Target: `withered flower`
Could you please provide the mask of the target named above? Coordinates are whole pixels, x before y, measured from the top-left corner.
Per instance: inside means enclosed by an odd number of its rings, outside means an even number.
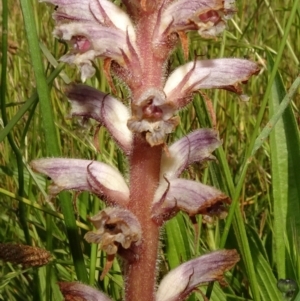
[[[107,208],[101,211],[96,215],[90,218],[90,222],[91,221],[97,230],[89,232],[85,235],[85,239],[90,243],[95,243],[100,244],[101,249],[111,255],[117,253],[120,244],[124,249],[128,249],[133,245],[140,245],[142,236],[141,228],[139,222],[133,214],[128,210],[114,207],[116,208]]]

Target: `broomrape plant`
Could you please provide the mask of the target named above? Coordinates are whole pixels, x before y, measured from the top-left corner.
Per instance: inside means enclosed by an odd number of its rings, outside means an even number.
[[[67,96],[72,106],[71,115],[94,119],[107,128],[112,137],[129,160],[129,175],[126,179],[117,169],[104,163],[90,160],[54,158],[38,159],[31,162],[33,169],[50,177],[53,181],[49,189],[50,195],[55,195],[64,190],[88,191],[102,198],[108,207],[89,219],[96,229],[87,233],[84,238],[90,243],[97,243],[107,254],[107,263],[101,276],[102,280],[111,266],[115,256],[119,255],[124,260],[125,300],[169,301],[184,300],[199,284],[222,279],[223,273],[232,268],[240,258],[235,250],[219,250],[184,263],[167,274],[158,285],[156,280],[160,230],[162,225],[182,210],[190,216],[198,214],[216,214],[222,216],[229,198],[217,189],[198,182],[180,178],[183,171],[194,162],[203,162],[213,159],[212,152],[222,144],[217,131],[212,129],[198,129],[170,145],[165,144],[166,138],[178,125],[180,121],[176,113],[191,102],[193,93],[201,89],[219,88],[242,94],[240,84],[245,82],[259,70],[255,63],[242,59],[223,59],[201,60],[197,58],[177,68],[172,73],[168,71],[170,55],[180,41],[187,57],[188,46],[187,31],[196,31],[204,38],[214,37],[223,31],[227,20],[234,12],[234,1],[224,0],[123,0],[122,5],[118,6],[107,0],[44,0],[57,6],[53,15],[56,22],[54,34],[57,38],[67,41],[72,45],[71,51],[62,57],[61,61],[78,66],[83,82],[95,74],[93,62],[99,58],[104,59],[104,71],[113,89],[112,75],[127,86],[130,97],[128,108],[121,100],[84,84],[74,84],[68,88]],[[111,300],[99,291],[80,283],[61,282],[59,287],[67,300]]]

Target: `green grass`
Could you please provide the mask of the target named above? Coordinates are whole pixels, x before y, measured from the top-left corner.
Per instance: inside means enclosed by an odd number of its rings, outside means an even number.
[[[228,284],[225,288],[217,284],[201,287],[203,293],[211,294],[211,300],[285,300],[285,296],[277,289],[278,278],[292,279],[300,286],[300,148],[299,127],[300,117],[299,76],[300,30],[300,0],[263,0],[253,1],[239,0],[237,4],[237,13],[224,35],[215,40],[203,40],[194,34],[190,35],[190,60],[196,52],[201,58],[236,57],[246,58],[259,62],[261,69],[260,74],[250,80],[243,90],[251,98],[247,103],[227,91],[203,91],[206,96],[196,94],[193,104],[180,113],[181,124],[173,135],[168,138],[170,142],[195,128],[211,126],[206,100],[211,100],[217,116],[217,128],[223,141],[222,147],[215,152],[217,160],[204,167],[195,164],[185,175],[214,185],[228,194],[233,199],[227,219],[204,224],[199,215],[196,226],[185,214],[180,214],[166,224],[162,233],[161,274],[165,273],[182,262],[214,249],[222,247],[237,248],[241,256],[241,260],[234,270],[226,275]],[[57,60],[66,50],[65,45],[54,39],[51,33],[53,29],[52,8],[36,1],[23,0],[19,2],[2,0],[1,85],[0,156],[0,242],[15,242],[35,245],[47,249],[53,254],[54,260],[47,267],[23,270],[18,266],[2,262],[0,268],[0,300],[62,300],[56,284],[58,280],[79,280],[96,286],[117,300],[121,300],[123,282],[118,261],[102,283],[97,279],[105,261],[105,254],[84,242],[83,235],[90,226],[86,217],[95,214],[104,204],[94,196],[89,194],[62,193],[55,199],[47,200],[47,179],[31,172],[27,164],[35,158],[56,156],[95,159],[115,165],[127,175],[127,162],[103,128],[94,136],[97,125],[91,122],[83,127],[77,120],[67,118],[69,107],[64,91],[67,83],[80,80],[79,73],[73,68],[57,64]],[[111,92],[101,70],[101,62],[97,62],[99,68],[96,76],[87,83],[107,92]],[[180,48],[172,57],[173,67],[184,62]],[[189,301],[202,299],[199,292],[190,296]],[[282,100],[287,107],[285,111],[279,106]],[[8,35],[4,35],[7,16]],[[122,88],[118,87],[118,96],[122,98]],[[195,226],[199,232],[199,236],[195,241]],[[35,41],[34,28],[39,38]],[[72,255],[78,259],[73,263]]]

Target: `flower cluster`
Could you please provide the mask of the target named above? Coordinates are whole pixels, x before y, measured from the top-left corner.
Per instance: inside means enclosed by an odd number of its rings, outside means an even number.
[[[234,12],[234,1],[226,0],[123,0],[121,7],[108,0],[44,0],[57,6],[53,16],[56,21],[55,36],[71,43],[72,50],[62,57],[61,61],[79,66],[82,82],[95,74],[93,61],[98,58],[104,59],[105,73],[113,86],[112,74],[126,85],[130,94],[130,109],[115,97],[83,84],[74,84],[68,88],[67,96],[71,103],[71,115],[94,119],[107,128],[113,139],[129,159],[129,178],[125,179],[117,169],[104,163],[90,160],[53,158],[35,160],[30,163],[33,169],[50,177],[53,181],[49,189],[51,196],[65,190],[90,191],[105,200],[108,207],[90,219],[97,230],[86,233],[85,238],[88,242],[98,243],[109,256],[120,254],[128,264],[124,271],[126,279],[125,298],[129,300],[141,300],[141,284],[130,284],[139,276],[134,276],[143,265],[151,266],[150,280],[141,275],[139,279],[144,287],[144,294],[148,295],[147,300],[168,301],[183,300],[201,283],[222,279],[223,273],[232,267],[240,259],[235,250],[221,250],[199,257],[181,265],[167,275],[155,291],[156,260],[158,244],[152,242],[159,239],[159,229],[165,221],[173,217],[180,210],[192,216],[198,214],[222,214],[224,203],[229,203],[228,197],[215,188],[194,181],[178,178],[190,164],[213,159],[212,152],[222,144],[217,131],[210,129],[198,129],[169,146],[165,144],[167,134],[172,133],[180,121],[176,113],[191,102],[193,93],[201,89],[221,88],[241,94],[240,84],[259,71],[255,63],[242,59],[229,59],[195,60],[182,65],[168,75],[167,63],[171,53],[179,41],[186,52],[188,43],[186,31],[196,30],[204,38],[215,36],[224,30],[226,21]],[[66,296],[76,296],[89,300],[110,300],[105,296],[82,284],[66,283],[59,285]],[[143,189],[145,193],[140,193],[138,189]],[[134,270],[135,263],[139,268]]]

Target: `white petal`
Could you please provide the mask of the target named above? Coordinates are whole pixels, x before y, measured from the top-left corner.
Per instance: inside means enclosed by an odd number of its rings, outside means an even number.
[[[58,6],[58,7],[54,14],[54,18],[59,22],[80,21],[84,21],[96,24],[96,22],[104,26],[108,26],[107,21],[111,21],[114,26],[124,32],[128,31],[130,36],[135,40],[135,33],[134,29],[133,24],[127,13],[119,7],[110,1],[106,0],[43,0],[40,2],[46,2],[51,3]]]
[[[132,22],[127,13],[121,9],[121,8],[110,1],[106,0],[92,0],[90,5],[91,9],[94,13],[95,17],[99,20],[103,22],[104,25],[105,21],[105,16],[102,15],[104,14],[100,14],[101,10],[99,10],[99,5],[102,5],[101,6],[105,12],[105,13],[114,25],[121,30],[125,32],[128,31],[130,38],[132,38],[132,41],[135,41],[135,33],[134,28]]]
[[[88,51],[92,50],[95,52],[94,56],[108,56],[114,59],[122,60],[122,49],[126,54],[129,51],[127,45],[126,36],[126,32],[123,32],[115,28],[106,27],[98,24],[94,24],[83,22],[73,22],[69,23],[62,24],[56,27],[54,31],[54,35],[59,38],[67,41],[71,41],[74,45],[74,49],[78,56]],[[79,43],[82,39],[86,39],[86,44]],[[86,46],[89,42],[89,47]]]

